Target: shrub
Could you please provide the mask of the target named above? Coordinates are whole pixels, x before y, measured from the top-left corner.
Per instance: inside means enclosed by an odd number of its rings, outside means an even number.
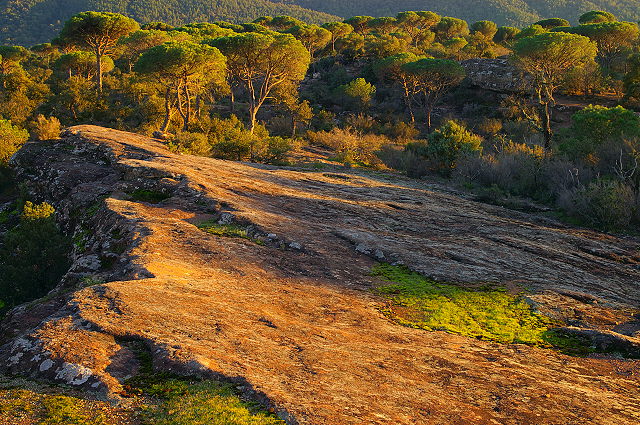
[[[12,125],[11,121],[2,119],[0,119],[0,166],[6,165],[8,161],[11,157],[20,147],[23,144],[28,140],[29,136],[28,132],[16,126]]]
[[[399,142],[406,142],[414,139],[418,136],[420,132],[415,127],[415,125],[401,121],[394,121],[385,125],[383,129],[383,133],[387,136]]]
[[[215,158],[240,161],[250,156],[251,150],[251,138],[243,138],[241,139],[224,139],[213,144],[211,151],[213,157]]]
[[[578,218],[585,223],[591,226],[612,230],[621,229],[628,227],[634,215],[637,204],[637,199],[632,188],[618,181],[599,179],[575,190],[568,203],[563,205],[566,212],[570,215]]]
[[[380,164],[380,160],[375,154],[383,145],[392,143],[387,137],[373,134],[361,134],[351,129],[342,129],[336,128],[328,132],[309,132],[308,136],[311,143],[329,148],[337,152],[336,159],[341,162],[350,164],[357,163],[364,165],[375,165]]]
[[[432,167],[430,163],[419,157],[414,153],[396,145],[383,145],[376,155],[387,167],[404,172],[411,177],[420,177],[428,174]]]
[[[350,102],[354,106],[361,109],[366,109],[370,104],[374,94],[376,93],[376,87],[370,83],[369,83],[363,78],[357,78],[349,83],[338,87],[337,94],[343,101]]]
[[[547,198],[551,197],[548,185],[556,182],[544,178],[545,166],[545,152],[541,146],[518,143],[506,139],[498,142],[494,146],[495,152],[481,156],[473,155],[465,155],[459,161],[454,173],[455,178],[465,183],[473,183],[488,187],[494,187],[511,194],[536,198]]]
[[[640,137],[640,117],[633,112],[620,106],[609,108],[598,105],[591,105],[572,115],[572,125],[565,133],[563,142],[559,146],[561,152],[574,159],[581,159],[596,154],[597,149],[606,142],[615,141],[633,137]]]
[[[180,132],[168,142],[168,147],[171,151],[195,155],[208,156],[211,151],[211,146],[206,135],[201,133],[184,132]]]
[[[281,165],[285,164],[289,153],[295,148],[295,146],[292,140],[279,137],[269,137],[258,139],[251,145],[251,160],[253,161]]]
[[[39,114],[36,118],[31,125],[31,134],[32,138],[39,141],[59,139],[61,131],[61,125],[59,120],[55,117],[46,118],[43,114]]]
[[[336,117],[334,113],[323,109],[315,114],[311,121],[311,128],[317,131],[330,131],[336,127]]]
[[[406,149],[421,157],[434,161],[438,169],[448,174],[456,165],[459,158],[464,155],[479,155],[482,151],[482,138],[468,131],[462,124],[455,121],[448,121],[430,135],[427,143],[421,142],[408,143]]]
[[[490,118],[485,118],[476,124],[475,128],[477,132],[483,135],[487,136],[491,136],[495,135],[501,131],[503,127],[502,121],[498,119]]]
[[[369,115],[364,114],[360,113],[361,114],[353,115],[355,114],[348,115],[344,121],[344,127],[348,127],[354,130],[359,133],[363,134],[368,133],[377,132],[379,125],[375,118]]]
[[[257,124],[253,134],[245,128],[245,126],[234,114],[228,119],[222,119],[216,118],[211,121],[210,129],[208,135],[211,146],[211,155],[216,158],[241,161],[242,160],[250,159],[252,155],[252,148],[255,142],[264,138],[268,138],[269,134],[265,127]]]
[[[54,220],[54,208],[47,203],[37,204],[26,202],[24,206],[20,222],[17,226],[6,233],[0,252],[0,291],[5,302],[10,305],[14,305],[43,296],[56,285],[69,266],[67,254],[70,250],[70,242],[60,232]]]

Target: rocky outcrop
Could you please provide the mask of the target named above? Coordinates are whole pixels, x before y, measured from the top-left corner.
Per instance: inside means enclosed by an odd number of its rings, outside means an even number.
[[[2,324],[1,371],[41,377],[116,398],[123,380],[137,372],[137,361],[127,344],[140,340],[150,349],[156,367],[232,380],[251,396],[269,403],[289,424],[563,424],[567,423],[630,424],[640,421],[639,361],[607,357],[573,358],[548,350],[519,345],[502,345],[439,332],[426,332],[393,324],[380,313],[381,302],[369,291],[376,279],[369,274],[376,261],[398,262],[438,279],[462,282],[491,282],[528,290],[530,303],[544,313],[564,321],[571,327],[614,336],[623,329],[630,337],[617,340],[633,345],[638,337],[623,324],[632,323],[640,301],[640,265],[639,240],[568,227],[550,219],[477,203],[448,189],[403,177],[362,172],[328,173],[238,163],[170,153],[158,140],[93,126],[73,127],[60,142],[27,144],[13,159],[20,181],[26,185],[35,200],[54,203],[66,232],[74,235],[73,265],[57,291],[45,299],[14,310]],[[221,237],[202,232],[196,224],[206,221],[234,224],[246,230],[248,238]],[[140,190],[159,195],[153,203],[141,201]]]
[[[493,91],[506,94],[527,92],[527,77],[507,60],[502,58],[496,59],[489,59],[475,58],[467,60],[461,62],[467,74],[467,80],[471,86],[480,89]]]

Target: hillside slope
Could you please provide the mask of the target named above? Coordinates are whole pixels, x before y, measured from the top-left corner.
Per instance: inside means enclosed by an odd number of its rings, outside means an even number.
[[[175,25],[196,22],[223,20],[234,22],[247,22],[264,15],[290,15],[309,22],[323,22],[336,19],[329,14],[308,10],[295,5],[278,3],[267,0],[190,0],[186,1],[176,0],[0,0],[0,44],[11,44],[30,45],[49,41],[57,34],[65,20],[76,13],[87,10],[117,12],[131,17],[142,23],[153,21],[160,21]]]
[[[640,20],[640,1],[636,0],[481,0],[399,0],[395,1],[381,0],[355,0],[351,1],[335,0],[290,0],[294,3],[306,8],[317,10],[345,17],[360,15],[383,16],[393,16],[399,12],[410,10],[430,10],[445,15],[464,19],[473,22],[486,19],[494,21],[501,25],[515,25],[519,26],[528,25],[543,18],[552,17],[560,17],[575,21],[583,13],[590,10],[605,10],[613,13],[621,19],[632,21]]]
[[[640,305],[638,240],[565,227],[553,220],[476,203],[440,188],[398,176],[358,172],[315,172],[239,163],[169,153],[159,142],[138,135],[90,126],[76,127],[59,142],[26,144],[14,158],[18,178],[38,200],[54,201],[62,223],[78,242],[72,266],[58,294],[14,311],[1,325],[0,372],[28,374],[115,396],[123,379],[138,370],[128,343],[142,340],[149,348],[157,368],[233,379],[250,396],[267,400],[290,425],[519,424],[524,423],[626,425],[640,422],[640,361],[606,357],[577,358],[519,344],[508,345],[400,326],[382,315],[383,302],[372,293],[374,258],[402,262],[424,273],[447,281],[513,283],[530,289],[537,306],[570,315],[575,325],[614,330],[624,320],[621,311]],[[243,227],[262,242],[203,233],[195,224],[211,219]],[[165,193],[168,198],[158,203],[141,202],[130,194],[142,189]],[[68,290],[82,277],[90,276],[92,284],[74,292]]]

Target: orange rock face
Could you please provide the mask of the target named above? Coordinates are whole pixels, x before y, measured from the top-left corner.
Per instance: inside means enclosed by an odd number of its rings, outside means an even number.
[[[572,321],[574,326],[606,331],[619,330],[634,339],[633,314],[640,301],[639,241],[567,227],[549,219],[476,203],[442,187],[400,177],[361,172],[323,173],[238,163],[170,153],[157,140],[93,126],[79,126],[54,146],[28,145],[14,159],[20,178],[44,199],[53,201],[68,232],[87,231],[86,250],[74,253],[74,265],[60,287],[77,289],[88,278],[106,282],[52,298],[34,308],[15,310],[3,323],[4,344],[0,350],[0,368],[5,372],[26,373],[116,396],[123,379],[137,372],[137,361],[127,346],[130,340],[144,341],[151,350],[156,367],[235,380],[247,393],[273,406],[288,423],[333,425],[362,424],[635,424],[640,422],[640,361],[604,357],[577,358],[523,345],[506,345],[398,326],[379,313],[382,302],[369,291],[376,280],[368,273],[377,260],[403,263],[431,277],[458,282],[486,281],[527,287],[541,310]],[[235,223],[248,230],[250,240],[209,235],[194,225],[208,219]],[[162,192],[169,197],[156,205],[134,200],[129,194],[140,189]],[[74,211],[92,210],[78,219]]]

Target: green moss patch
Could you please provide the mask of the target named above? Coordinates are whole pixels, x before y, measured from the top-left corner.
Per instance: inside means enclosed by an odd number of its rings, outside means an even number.
[[[144,189],[138,189],[130,193],[130,195],[134,200],[142,202],[153,203],[159,203],[169,198],[171,196],[163,192]]]
[[[145,405],[142,415],[145,425],[284,425],[285,423],[273,414],[264,410],[258,403],[241,399],[232,384],[211,380],[203,380],[196,377],[183,377],[163,372],[154,372],[150,353],[140,344],[133,346],[141,365],[139,374],[127,381],[125,388],[129,393],[152,400]]]
[[[197,225],[198,228],[212,235],[223,237],[229,237],[246,239],[260,245],[264,245],[264,241],[250,236],[245,228],[236,224],[219,224],[214,221],[206,221]]]
[[[469,288],[454,284],[438,282],[429,279],[404,267],[379,264],[373,268],[373,275],[378,276],[387,283],[376,288],[377,293],[389,299],[387,307],[383,310],[386,315],[401,324],[427,330],[441,330],[466,336],[505,343],[522,343],[543,346],[549,345],[544,337],[551,324],[549,319],[533,311],[523,298],[509,293],[501,287],[485,286],[478,288]]]
[[[40,425],[106,425],[111,423],[102,411],[91,406],[86,400],[61,394],[45,394],[23,389],[0,390],[0,423],[4,419],[8,421],[23,420],[19,423],[28,423]]]
[[[272,414],[262,410],[259,405],[241,399],[235,392],[233,386],[215,381],[186,382],[182,380],[168,380],[151,386],[153,393],[162,397],[163,401],[156,406],[146,409],[144,414],[145,422],[150,425],[284,425],[284,422]]]

